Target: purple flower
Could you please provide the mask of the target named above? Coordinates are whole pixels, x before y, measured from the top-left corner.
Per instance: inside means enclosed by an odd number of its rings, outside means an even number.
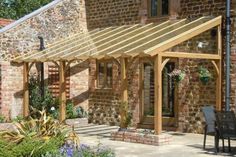
[[[66,155],[66,157],[73,157],[74,149],[73,147],[68,145],[64,145],[64,146],[60,148],[60,153],[64,155]]]
[[[80,147],[81,150],[91,149],[90,148],[89,146],[85,144],[81,144]]]

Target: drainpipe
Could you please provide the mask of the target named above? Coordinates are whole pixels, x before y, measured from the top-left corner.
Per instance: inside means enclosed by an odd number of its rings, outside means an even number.
[[[225,110],[228,111],[230,110],[230,52],[231,54],[230,45],[230,24],[231,26],[230,17],[230,0],[227,0],[226,5],[226,84],[225,101],[226,103]]]
[[[41,92],[41,97],[44,98],[44,64],[42,61],[40,64],[41,73],[40,77],[41,75],[40,82],[40,86],[41,90],[40,88]],[[40,46],[39,50],[42,51],[45,49],[44,42],[44,41],[43,37],[39,36],[38,37],[40,41]]]

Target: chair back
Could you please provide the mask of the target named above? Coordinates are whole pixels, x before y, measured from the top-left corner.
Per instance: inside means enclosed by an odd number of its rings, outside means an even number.
[[[214,133],[215,131],[215,124],[216,118],[214,108],[213,106],[204,106],[206,107],[202,107],[202,111],[205,119],[207,129],[206,132],[209,133]]]
[[[220,111],[222,112],[217,112],[216,115],[216,120],[218,131],[219,129],[220,136],[225,137],[236,137],[236,119],[235,115],[233,111]]]

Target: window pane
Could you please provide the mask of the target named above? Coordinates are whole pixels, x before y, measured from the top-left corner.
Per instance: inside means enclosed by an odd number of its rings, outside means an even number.
[[[107,81],[106,79],[107,83],[107,87],[111,88],[112,86],[112,63],[107,63]]]
[[[162,0],[162,15],[168,15],[169,13],[169,0]]]
[[[144,90],[144,115],[147,116],[154,116],[154,73],[153,66],[151,64],[145,63],[144,64],[144,88],[143,86]]]
[[[162,83],[162,104],[163,116],[168,116],[173,117],[174,115],[174,92],[175,90],[173,77],[172,79],[168,74],[172,72],[174,70],[175,66],[175,64],[173,63],[168,63],[163,70]]]
[[[105,64],[103,63],[99,63],[98,66],[98,87],[103,87],[104,83],[105,75]]]
[[[152,17],[157,16],[158,4],[158,0],[151,0],[151,15]]]

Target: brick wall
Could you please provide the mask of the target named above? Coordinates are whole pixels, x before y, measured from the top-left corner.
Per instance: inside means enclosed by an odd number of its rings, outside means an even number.
[[[90,64],[89,77],[90,78],[89,83],[89,122],[97,124],[120,125],[119,124],[120,120],[119,115],[120,85],[120,75],[119,66],[116,62],[112,62],[113,64],[113,69],[112,76],[113,84],[111,89],[103,88],[97,88],[96,82],[97,78],[96,60],[90,60]]]
[[[1,76],[2,82],[4,82],[1,87],[2,91],[1,92],[2,96],[1,113],[8,119],[16,116],[22,112],[22,90],[23,86],[22,69],[23,71],[21,64],[18,64],[6,62],[1,61],[3,62],[0,62],[2,68],[1,71]]]
[[[86,15],[85,0],[56,0],[49,4],[55,4],[43,9],[41,7],[39,12],[37,11],[27,16],[12,24],[8,29],[4,28],[5,29],[0,30],[0,60],[9,60],[15,56],[22,54],[31,53],[39,48],[39,41],[38,36],[42,36],[45,40],[46,48],[48,44],[82,31],[87,31],[86,20]],[[14,117],[22,112],[21,105],[22,107],[22,91],[23,85],[22,81],[23,77],[22,72],[22,64],[16,64],[7,62],[3,62],[2,67],[2,80],[5,84],[2,84],[2,107],[1,111],[7,118]],[[81,71],[73,70],[73,76],[70,81],[70,90],[71,88],[70,98],[76,99],[76,105],[80,105],[86,106],[87,102],[88,96],[85,91],[88,90],[88,85],[85,90],[85,87],[84,80],[88,80],[88,71],[84,67]],[[48,73],[49,72],[45,71],[45,79],[47,80]],[[76,71],[79,73],[81,72],[81,75],[74,72]],[[83,87],[77,87],[83,84]],[[82,75],[84,77],[77,77]]]
[[[116,25],[139,23],[160,22],[161,20],[180,18],[178,19],[187,18],[193,19],[204,16],[217,16],[225,14],[225,0],[170,0],[170,16],[162,18],[148,18],[148,10],[147,1],[142,0],[134,1],[130,1],[122,4],[121,1],[113,2],[110,0],[102,0],[98,1],[90,0],[86,2],[88,24],[88,28],[92,29],[100,27],[104,27]],[[179,59],[179,68],[186,70],[188,75],[184,81],[179,86],[178,95],[178,128],[180,131],[191,132],[202,132],[202,126],[203,118],[200,108],[207,104],[215,104],[215,72],[211,63],[204,60],[191,60]],[[217,43],[214,37],[212,37],[212,31],[208,31],[172,49],[178,51],[182,50],[183,51],[215,53],[217,52]],[[134,63],[129,76],[129,86],[128,84],[129,102],[134,114],[134,122],[139,122],[139,92],[139,74],[137,69],[139,64]],[[95,65],[90,63],[90,88],[92,92],[91,99],[93,104],[104,102],[103,98],[107,96],[112,100],[110,97],[115,96],[117,93],[98,90],[93,90],[95,83],[95,75],[93,73],[95,69]],[[210,70],[214,77],[207,85],[203,85],[199,80],[197,72],[200,65],[203,65]],[[209,45],[204,48],[198,48],[198,44],[197,41],[202,41],[203,39],[207,41]],[[93,119],[95,123],[102,123],[96,120],[102,115],[97,114],[97,119],[95,116]],[[100,113],[102,107],[98,106],[99,112],[95,112],[92,114]],[[112,105],[116,103],[113,102],[108,102]],[[235,52],[233,48],[231,52]],[[233,83],[232,86],[234,88]]]
[[[111,0],[87,0],[86,2],[87,16],[87,20],[88,28],[91,29],[102,27],[114,26],[121,25],[138,23],[140,22],[139,11],[141,0],[121,0],[117,1]]]

